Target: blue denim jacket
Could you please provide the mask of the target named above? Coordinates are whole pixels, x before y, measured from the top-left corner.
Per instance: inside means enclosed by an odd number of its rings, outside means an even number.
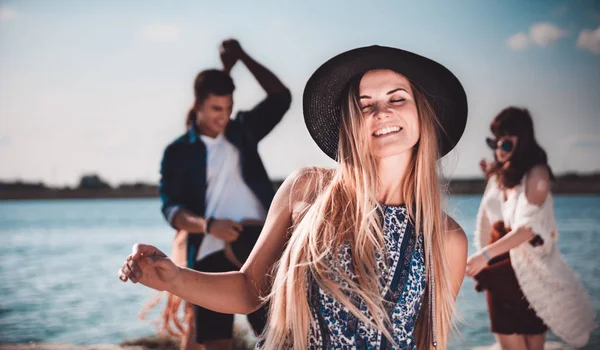
[[[173,224],[174,215],[178,209],[184,208],[200,216],[205,216],[205,201],[207,185],[206,180],[206,147],[193,127],[187,132],[178,138],[166,147],[161,164],[161,178],[159,186],[160,197],[162,202],[162,213],[171,226],[177,229]],[[225,136],[239,151],[243,179],[260,201],[267,211],[275,192],[257,150],[259,141],[267,135],[281,120],[291,103],[291,94],[288,91],[269,95],[250,111],[239,112],[235,118],[229,122],[225,130]],[[189,232],[187,244],[188,267],[193,267],[194,261],[203,237],[203,233],[195,232]]]

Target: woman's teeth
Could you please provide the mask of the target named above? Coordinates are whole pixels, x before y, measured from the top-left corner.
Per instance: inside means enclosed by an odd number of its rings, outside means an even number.
[[[390,126],[392,127],[388,127],[381,129],[377,130],[372,134],[375,136],[380,136],[388,134],[397,132],[401,130],[403,128],[396,126]]]

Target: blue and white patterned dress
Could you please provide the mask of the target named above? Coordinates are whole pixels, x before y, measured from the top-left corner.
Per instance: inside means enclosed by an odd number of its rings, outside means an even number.
[[[395,342],[400,349],[416,349],[414,330],[426,289],[426,275],[423,234],[416,234],[414,226],[410,222],[404,206],[383,206],[384,226],[383,230],[386,250],[385,254],[377,254],[377,263],[382,275],[380,280],[383,298],[388,302],[388,312],[392,325],[391,333]],[[370,327],[355,316],[338,301],[312,281],[309,290],[309,303],[315,327],[311,327],[309,338],[309,349],[392,349],[392,343],[379,331]],[[350,246],[346,243],[338,253],[339,260],[346,273],[355,281],[355,277],[352,266]],[[357,296],[350,296],[353,302],[367,318],[371,318],[366,306]],[[387,256],[387,269],[383,260]]]

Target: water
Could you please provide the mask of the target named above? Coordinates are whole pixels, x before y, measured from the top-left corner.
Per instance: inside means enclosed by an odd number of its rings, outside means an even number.
[[[0,204],[0,343],[38,341],[83,344],[114,343],[154,333],[155,328],[151,322],[138,320],[139,309],[156,293],[138,285],[120,283],[117,277],[117,271],[135,241],[153,243],[164,251],[169,252],[173,231],[160,216],[158,199],[119,200],[5,201]],[[560,249],[569,263],[580,275],[591,296],[596,314],[600,312],[600,196],[557,196],[556,201],[556,213],[561,234]],[[472,280],[466,279],[456,304],[465,322],[459,325],[461,336],[452,340],[452,349],[464,349],[493,343],[493,337],[490,333],[484,295],[475,293]],[[472,239],[479,196],[455,196],[450,199],[451,213]],[[596,330],[588,347],[592,349],[600,349],[600,331]],[[470,254],[474,251],[471,243]]]

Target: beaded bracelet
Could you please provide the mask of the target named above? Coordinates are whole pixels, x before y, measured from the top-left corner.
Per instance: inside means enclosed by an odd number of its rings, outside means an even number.
[[[485,257],[488,262],[492,259],[491,258],[485,249],[482,249],[481,252],[484,257]]]

